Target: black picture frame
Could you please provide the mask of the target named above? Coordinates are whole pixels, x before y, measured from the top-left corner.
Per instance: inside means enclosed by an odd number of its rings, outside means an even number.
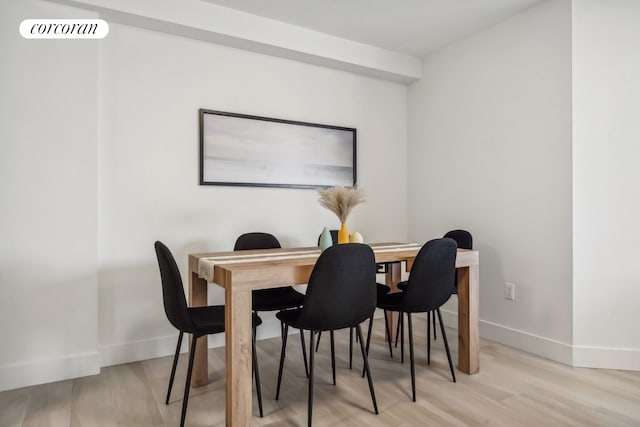
[[[338,186],[352,187],[357,184],[356,155],[357,132],[355,128],[328,125],[204,109],[199,109],[199,167],[200,185],[275,187],[310,189]]]

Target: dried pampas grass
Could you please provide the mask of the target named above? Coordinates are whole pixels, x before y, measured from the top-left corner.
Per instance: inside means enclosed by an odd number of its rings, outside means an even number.
[[[366,196],[363,190],[355,187],[351,188],[346,188],[341,186],[337,186],[326,189],[317,189],[320,196],[319,201],[321,205],[336,214],[341,223],[345,223],[352,209],[357,205],[366,201]]]

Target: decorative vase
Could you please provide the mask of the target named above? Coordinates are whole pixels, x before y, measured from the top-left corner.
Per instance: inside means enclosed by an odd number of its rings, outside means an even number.
[[[355,232],[350,236],[349,241],[351,243],[362,243],[364,242],[363,237],[359,232]]]
[[[319,246],[322,252],[323,251],[334,244],[333,243],[333,242],[331,234],[327,227],[324,227],[324,228],[320,236],[319,242]]]
[[[345,223],[342,223],[340,229],[338,233],[338,243],[340,244],[349,243],[349,232],[347,228]]]

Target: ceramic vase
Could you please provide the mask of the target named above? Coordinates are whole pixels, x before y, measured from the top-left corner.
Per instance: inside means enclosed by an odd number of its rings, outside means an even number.
[[[349,239],[350,243],[362,243],[364,242],[363,237],[359,232],[354,232],[350,237]]]
[[[338,233],[338,243],[340,244],[349,243],[349,232],[347,228],[345,223],[342,223],[340,229]]]
[[[320,236],[319,245],[319,246],[322,252],[323,251],[334,244],[333,243],[331,233],[325,226]]]

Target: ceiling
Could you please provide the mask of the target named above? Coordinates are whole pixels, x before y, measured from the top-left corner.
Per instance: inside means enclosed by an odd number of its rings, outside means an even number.
[[[424,56],[430,52],[531,7],[543,0],[204,0],[211,3],[347,39],[417,56]]]

